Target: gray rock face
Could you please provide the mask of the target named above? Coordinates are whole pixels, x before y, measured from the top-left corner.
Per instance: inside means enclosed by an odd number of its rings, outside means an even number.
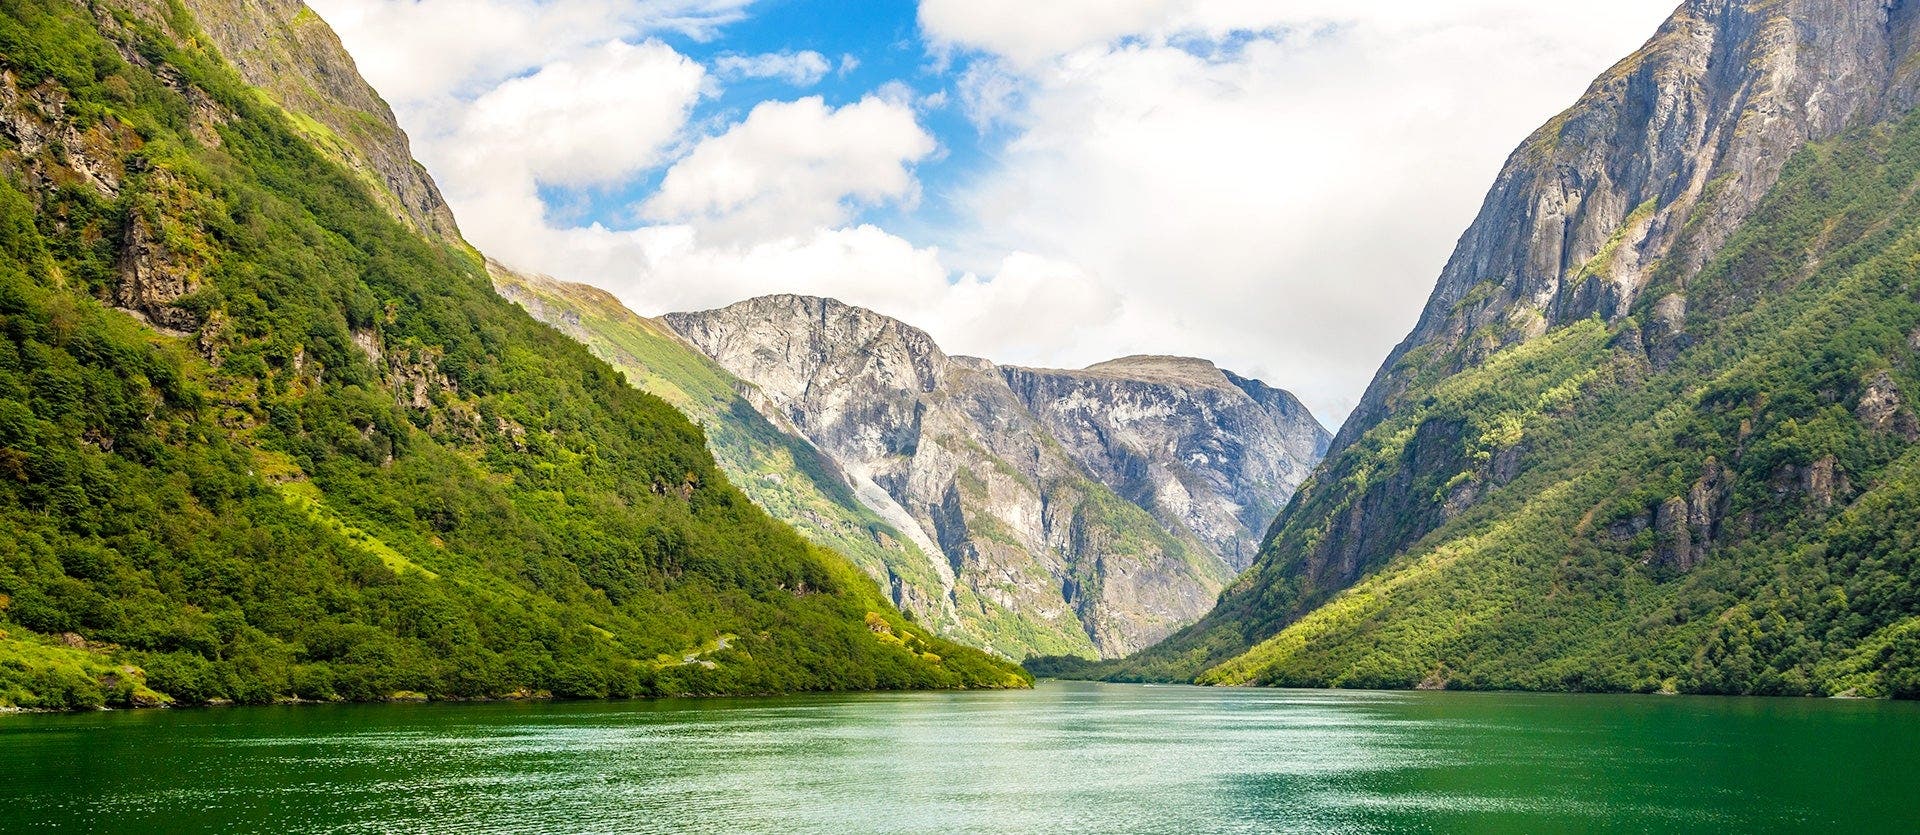
[[[1854,124],[1908,111],[1920,96],[1920,62],[1914,61],[1920,5],[1892,0],[1687,0],[1643,48],[1600,77],[1576,105],[1541,128],[1512,155],[1446,268],[1416,328],[1392,354],[1332,446],[1342,450],[1387,415],[1424,371],[1456,371],[1508,346],[1542,335],[1551,327],[1595,315],[1616,319],[1633,311],[1655,281],[1682,294],[1662,301],[1662,323],[1680,332],[1687,314],[1686,283],[1756,207],[1795,150],[1810,141],[1828,138]]]
[[[1004,367],[1001,374],[1028,409],[1089,473],[1168,527],[1190,529],[1234,570],[1244,569],[1256,555],[1266,527],[1324,453],[1331,436],[1298,400],[1287,392],[1222,371],[1206,360],[1166,357],[1129,357],[1074,371]]]
[[[977,640],[1012,656],[1088,651],[1114,657],[1145,647],[1208,610],[1271,506],[1291,493],[1326,443],[1326,432],[1288,395],[1226,374],[1200,361],[1134,359],[1075,373],[1001,368],[983,359],[948,356],[923,332],[890,318],[828,299],[772,295],[717,310],[667,315],[664,321],[725,369],[759,390],[751,401],[828,453],[853,482],[858,495],[884,517],[912,525],[950,561],[951,586],[931,591],[949,599]],[[1240,433],[1299,433],[1299,437],[1232,437]]]

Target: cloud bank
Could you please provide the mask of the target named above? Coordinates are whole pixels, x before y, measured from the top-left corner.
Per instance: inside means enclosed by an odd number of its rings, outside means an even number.
[[[817,293],[872,307],[926,328],[950,350],[1023,364],[1077,366],[1128,353],[1191,353],[1295,391],[1329,424],[1343,419],[1383,355],[1404,334],[1504,156],[1531,129],[1571,102],[1595,74],[1649,36],[1674,0],[1583,2],[1332,0],[920,0],[917,18],[926,71],[853,96],[770,98],[740,112],[700,115],[727,85],[759,81],[809,89],[862,65],[854,53],[832,61],[811,48],[728,49],[727,34],[757,11],[747,0],[315,0],[373,82],[392,102],[476,246],[515,265],[609,288],[642,314],[714,306],[769,292]],[[599,195],[640,187],[621,223],[571,223],[555,193]],[[967,141],[988,146],[929,192],[924,174]],[[935,131],[950,112],[972,137]]]

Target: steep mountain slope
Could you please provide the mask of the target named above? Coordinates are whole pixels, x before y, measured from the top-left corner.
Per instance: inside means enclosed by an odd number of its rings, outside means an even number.
[[[300,0],[193,0],[186,4],[200,30],[247,84],[264,93],[293,117],[291,126],[316,147],[368,181],[371,195],[399,219],[421,232],[464,248],[453,216],[429,174],[412,156],[407,137],[399,128],[386,102],[362,79],[335,33]],[[218,132],[202,130],[198,136],[217,143]]]
[[[488,264],[497,292],[527,309],[536,318],[573,337],[628,377],[629,382],[668,401],[703,427],[719,466],[749,498],[814,541],[845,555],[882,583],[894,604],[940,634],[985,645],[959,618],[951,598],[939,592],[952,586],[951,567],[914,524],[896,527],[860,501],[838,465],[789,426],[778,426],[747,400],[756,392],[689,345],[662,322],[633,314],[604,290],[516,272],[497,263]]]
[[[358,113],[368,130],[332,148],[313,143],[342,92],[362,89],[321,24],[299,5],[18,0],[0,8],[0,537],[0,703],[53,706],[174,700],[377,699],[400,693],[466,697],[538,692],[578,696],[878,687],[1019,685],[1021,678],[999,661],[932,636],[899,616],[865,575],[752,507],[714,467],[701,433],[663,401],[632,389],[604,363],[494,294],[479,258],[456,240],[423,176],[409,192],[404,139],[382,108]],[[297,95],[250,88],[217,51],[235,42],[270,58],[283,53],[320,61],[336,84]]]
[[[1909,402],[1919,383],[1920,128],[1908,114],[1916,98],[1914,6],[1873,0],[1690,1],[1642,49],[1601,78],[1579,104],[1534,134],[1511,159],[1444,273],[1418,327],[1389,360],[1324,465],[1277,520],[1260,559],[1207,619],[1126,663],[1080,673],[1126,678],[1192,678],[1218,683],[1899,695],[1920,693],[1920,584],[1913,531],[1920,530],[1920,434]]]
[[[777,422],[790,425],[837,462],[865,503],[942,554],[951,570],[927,596],[949,599],[965,628],[1007,655],[1058,653],[1117,655],[1143,647],[1203,613],[1234,569],[1187,522],[1203,521],[1217,542],[1233,545],[1242,508],[1216,489],[1229,475],[1266,479],[1266,493],[1284,493],[1312,463],[1288,455],[1317,453],[1326,433],[1289,397],[1249,383],[1262,402],[1201,361],[1137,361],[1152,373],[1131,378],[1115,367],[1086,373],[1001,369],[983,359],[948,356],[923,332],[876,313],[825,299],[774,295],[707,312],[669,314],[664,321],[727,370],[755,387],[759,407]],[[1304,432],[1304,439],[1229,439],[1235,429]],[[1068,444],[1053,433],[1055,425],[1072,433]],[[1219,457],[1195,463],[1193,454]]]

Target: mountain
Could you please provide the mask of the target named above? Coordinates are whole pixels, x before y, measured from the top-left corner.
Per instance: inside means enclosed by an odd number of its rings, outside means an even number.
[[[758,411],[749,399],[757,392],[691,346],[663,322],[634,314],[604,290],[515,271],[497,262],[488,263],[497,292],[525,308],[533,316],[577,340],[622,373],[635,386],[663,398],[702,426],[719,467],[752,501],[814,541],[844,555],[880,582],[896,605],[935,632],[985,645],[961,622],[950,599],[937,593],[953,584],[947,561],[927,556],[940,553],[910,521],[897,526],[859,500],[850,481],[835,462],[784,422],[777,424],[778,410]]]
[[[563,697],[867,688],[1017,686],[1028,680],[1004,662],[930,634],[901,615],[862,571],[757,509],[716,469],[702,433],[664,400],[641,392],[578,344],[500,297],[393,123],[319,19],[297,2],[18,0],[0,9],[0,520],[0,705],[51,707],[299,699],[469,698],[547,693]]]
[[[720,310],[667,314],[663,322],[751,389],[749,400],[769,421],[797,432],[834,462],[861,501],[929,553],[938,586],[918,586],[921,577],[889,576],[890,586],[912,590],[911,599],[940,605],[930,618],[957,617],[961,636],[1015,657],[1037,654],[1120,655],[1143,648],[1204,613],[1252,548],[1251,527],[1307,473],[1328,439],[1325,431],[1290,395],[1235,377],[1199,360],[1136,357],[1077,372],[1003,368],[978,358],[947,356],[926,333],[877,313],[828,299],[786,295],[751,299]]]
[[[1001,374],[1023,404],[1094,478],[1153,515],[1164,527],[1189,529],[1236,573],[1251,564],[1266,526],[1325,453],[1331,437],[1294,395],[1222,370],[1202,359],[1136,356],[1101,363],[1079,371],[1004,367]]]
[[[1911,399],[1920,388],[1920,203],[1920,123],[1910,114],[1920,91],[1920,8],[1877,0],[1688,0],[1641,50],[1602,75],[1576,105],[1541,128],[1512,155],[1441,277],[1417,327],[1389,358],[1313,479],[1280,514],[1258,559],[1207,618],[1145,654],[1098,669],[1048,661],[1034,668],[1068,674],[1252,684],[1892,695],[1920,694],[1919,435]]]

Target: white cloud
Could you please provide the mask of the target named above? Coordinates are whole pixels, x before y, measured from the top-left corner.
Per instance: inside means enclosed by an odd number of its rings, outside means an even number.
[[[1124,35],[1149,31],[1157,27],[1179,3],[1175,0],[1051,0],[1042,3],[1029,0],[920,0],[919,17],[923,28],[937,43],[991,51],[1022,64],[1033,64],[1082,46],[1106,42]]]
[[[667,172],[657,192],[642,205],[643,213],[658,221],[694,223],[710,238],[729,240],[767,239],[847,222],[858,207],[913,200],[918,190],[910,165],[931,155],[938,145],[918,123],[910,105],[873,95],[854,104],[832,109],[816,96],[792,102],[765,102],[755,107],[745,120],[720,135],[704,140]]]
[[[442,119],[419,119],[426,129],[413,131],[415,152],[437,179],[468,240],[487,252],[538,267],[551,209],[541,198],[540,185],[592,187],[618,183],[665,162],[682,136],[690,110],[703,93],[705,69],[655,40],[636,45],[616,41],[577,52],[572,58],[551,63],[534,73],[507,81],[468,102],[447,108]]]
[[[1023,80],[999,60],[978,60],[963,71],[955,86],[959,93],[962,110],[977,129],[984,132],[1009,119],[1016,110],[1023,90]]]
[[[797,87],[808,87],[817,84],[834,69],[834,65],[818,52],[802,51],[743,55],[733,54],[723,55],[714,60],[714,72],[721,77],[728,79],[777,79]]]
[[[1110,286],[1076,264],[1015,251],[1004,258],[990,277],[966,274],[938,298],[923,315],[928,331],[942,335],[946,349],[1000,360],[1049,358],[1076,351],[1079,343],[1098,331],[1120,325],[1125,300]]]
[[[750,0],[314,0],[309,4],[325,18],[351,52],[363,76],[402,113],[404,126],[413,129],[420,123],[404,116],[420,104],[445,105],[447,98],[477,94],[510,77],[612,39],[634,40],[650,33],[673,31],[705,37],[716,33],[719,26],[739,19]]]
[[[428,134],[432,155],[460,159],[462,169],[493,180],[529,176],[541,183],[579,186],[616,182],[661,162],[661,153],[682,129],[707,77],[703,67],[656,40],[637,45],[614,41],[580,52],[577,57],[548,64],[534,74],[509,80],[470,102],[453,136]]]
[[[1160,44],[1176,36],[1220,38],[1233,33],[1272,35],[1288,29],[1307,30],[1353,25],[1411,34],[1438,27],[1464,25],[1500,29],[1580,46],[1599,39],[1644,39],[1652,34],[1652,25],[1673,8],[1674,0],[1628,0],[1623,4],[1600,2],[1539,2],[1535,0],[1295,0],[1281,3],[1270,0],[1051,0],[1042,4],[1025,0],[920,0],[919,19],[928,40],[943,50],[977,50],[997,55],[1027,69],[1078,50],[1109,45],[1127,39]]]

